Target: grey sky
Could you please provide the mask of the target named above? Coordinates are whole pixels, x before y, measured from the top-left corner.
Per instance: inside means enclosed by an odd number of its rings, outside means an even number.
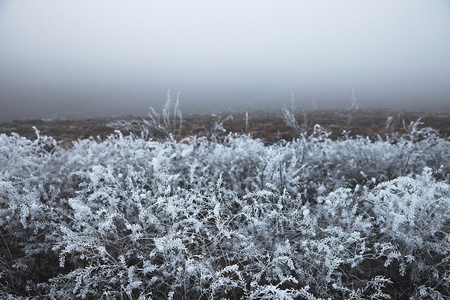
[[[291,92],[295,93],[298,103],[309,109],[314,98],[321,108],[350,104],[351,89],[355,88],[360,106],[384,106],[390,103],[401,107],[450,108],[450,2],[445,0],[226,0],[155,1],[151,0],[118,1],[114,0],[5,0],[0,2],[0,119],[64,115],[82,116],[86,114],[144,113],[149,105],[158,106],[164,102],[166,90],[181,91],[182,109],[189,111],[213,111],[230,105],[234,110],[253,109],[269,104],[276,108],[289,101]]]

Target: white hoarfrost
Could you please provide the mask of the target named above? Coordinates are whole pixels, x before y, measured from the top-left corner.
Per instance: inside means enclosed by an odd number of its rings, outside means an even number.
[[[298,140],[269,145],[245,135],[233,135],[176,141],[171,131],[182,129],[176,101],[162,115],[165,126],[157,126],[159,115],[154,114],[150,128],[166,135],[168,142],[149,141],[135,135],[123,136],[119,131],[100,142],[92,139],[76,141],[71,149],[59,148],[52,138],[40,135],[33,141],[16,135],[0,136],[0,298],[11,299],[67,298],[96,299],[336,299],[444,299],[450,297],[450,159],[450,142],[427,129],[421,130],[412,123],[410,134],[403,136],[394,135],[372,141],[365,138],[330,140],[318,125],[311,137],[306,136],[307,128],[296,122],[290,110],[285,109],[285,116],[300,136]]]

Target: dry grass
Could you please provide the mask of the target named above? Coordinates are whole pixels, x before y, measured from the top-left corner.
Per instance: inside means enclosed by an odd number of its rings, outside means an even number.
[[[388,116],[393,116],[393,130],[399,133],[403,133],[403,120],[407,126],[411,122],[421,118],[422,126],[435,128],[444,137],[450,136],[450,112],[399,111],[372,109],[361,109],[352,114],[351,122],[349,124],[347,112],[334,110],[312,111],[306,111],[308,129],[312,132],[315,124],[321,124],[325,131],[330,131],[332,140],[339,138],[344,130],[351,136],[359,135],[371,137],[382,136],[387,132],[386,123]],[[36,126],[40,131],[42,135],[48,135],[53,137],[64,146],[70,146],[75,140],[98,136],[104,138],[114,132],[114,128],[108,127],[107,124],[117,119],[134,120],[141,120],[141,118],[130,116],[124,116],[115,118],[102,118],[75,120],[54,120],[50,121],[36,120],[25,120],[0,123],[0,133],[10,134],[14,132],[28,138],[35,138],[35,133],[32,126]],[[286,126],[281,112],[273,113],[262,112],[249,114],[249,124],[247,131],[252,137],[262,139],[269,143],[277,142],[281,139],[290,140],[295,138],[294,133]],[[218,117],[209,115],[183,115],[182,137],[191,136],[204,136],[213,126]],[[233,119],[225,121],[223,125],[228,132],[245,133],[246,129],[245,119],[245,112],[233,114]],[[298,114],[297,120],[303,123],[303,115]]]

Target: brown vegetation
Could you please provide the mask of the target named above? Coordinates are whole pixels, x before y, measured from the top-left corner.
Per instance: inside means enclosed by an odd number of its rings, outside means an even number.
[[[311,133],[315,124],[320,124],[325,131],[331,132],[330,138],[335,139],[342,135],[344,129],[350,136],[361,135],[371,137],[382,136],[387,132],[386,123],[389,116],[393,117],[392,127],[388,130],[401,133],[405,132],[403,126],[408,126],[412,121],[416,121],[421,117],[422,127],[430,127],[437,130],[441,136],[446,137],[450,136],[450,112],[398,111],[374,109],[364,109],[354,112],[350,117],[346,111],[307,111],[296,115],[298,123],[306,123]],[[139,117],[125,116],[125,117],[72,120],[63,119],[46,121],[42,120],[17,120],[0,124],[0,133],[10,134],[14,132],[31,139],[35,138],[34,126],[38,128],[42,135],[48,135],[53,137],[64,146],[70,146],[73,141],[97,136],[104,138],[113,133],[115,129],[106,125],[113,121],[121,119],[129,121],[143,119]],[[247,129],[245,113],[233,114],[233,118],[224,121],[223,126],[228,132],[251,134],[252,137],[262,139],[269,143],[274,143],[281,139],[288,140],[296,138],[291,129],[287,127],[280,111],[279,113],[272,113],[262,112],[249,114]],[[182,137],[191,136],[204,136],[212,129],[214,122],[218,120],[218,116],[208,115],[184,115]],[[123,129],[124,134],[129,133]]]

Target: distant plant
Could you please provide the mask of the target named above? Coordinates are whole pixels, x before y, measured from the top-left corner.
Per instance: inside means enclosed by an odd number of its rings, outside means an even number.
[[[229,108],[227,108],[228,112],[228,116],[226,118],[222,119],[222,115],[219,115],[215,121],[214,122],[213,126],[209,129],[205,128],[206,138],[214,142],[218,142],[223,139],[223,138],[226,134],[226,130],[224,127],[224,123],[229,120],[233,120],[234,118]]]
[[[248,134],[249,130],[249,116],[248,111],[246,111],[245,116],[245,124],[244,133],[247,134]]]
[[[311,101],[311,104],[312,108],[314,111],[318,110],[319,106],[318,108],[318,102],[317,98],[314,97]]]
[[[162,107],[162,115],[156,112],[153,107],[150,106],[150,111],[148,114],[151,120],[143,120],[146,125],[150,131],[161,135],[170,141],[174,143],[176,137],[181,136],[182,125],[183,119],[181,110],[179,108],[179,100],[180,92],[178,93],[175,101],[170,97],[170,89],[167,93],[167,98],[165,103]]]
[[[161,114],[157,112],[151,105],[148,113],[149,119],[135,120],[127,121],[129,120],[116,120],[108,123],[106,126],[121,131],[127,132],[138,138],[146,139],[151,138],[163,141],[167,140],[173,142],[181,137],[183,119],[181,110],[179,108],[179,100],[180,92],[178,92],[176,100],[173,100],[170,94],[170,90],[168,90],[166,101],[163,105]]]
[[[282,110],[283,114],[283,118],[287,126],[291,128],[298,137],[306,137],[310,126],[308,122],[307,116],[305,111],[303,111],[303,121],[300,125],[297,121],[295,116],[296,112],[296,105],[294,99],[294,93],[292,93],[291,98],[290,105],[290,109],[289,109],[284,105]]]
[[[119,120],[115,120],[110,122],[105,125],[108,127],[113,128],[122,132],[128,132],[133,135],[144,139],[153,137],[152,136],[152,132],[151,132],[149,127],[144,121],[136,120],[132,120],[130,121],[121,119]]]
[[[398,132],[396,132],[396,128],[397,128],[400,122],[401,118],[400,119],[401,115],[399,114],[396,116],[398,117],[388,116],[386,121],[385,124],[385,131],[386,129],[385,137],[388,138],[392,139],[393,138],[398,138]]]
[[[351,102],[351,106],[347,109],[347,120],[346,125],[349,126],[352,120],[352,117],[353,115],[359,108],[355,94],[355,90],[356,89],[352,88]]]

